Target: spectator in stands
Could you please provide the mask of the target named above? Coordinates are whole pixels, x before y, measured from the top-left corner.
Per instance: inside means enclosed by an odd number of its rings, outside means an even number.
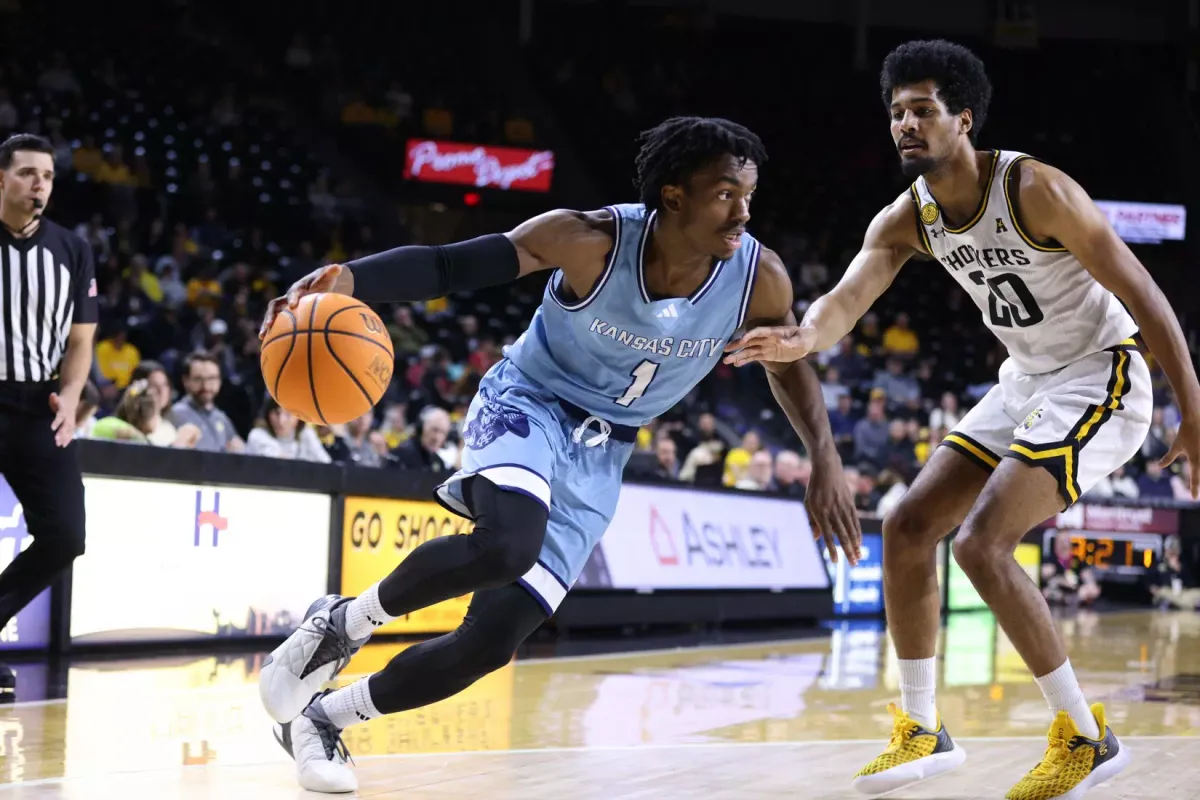
[[[420,469],[438,473],[446,472],[450,469],[438,453],[444,447],[450,431],[451,421],[448,413],[442,408],[430,405],[424,408],[421,412],[412,438],[391,453],[391,461],[393,465],[403,469]]]
[[[877,372],[874,379],[874,388],[882,390],[886,395],[887,403],[889,410],[898,411],[910,405],[911,401],[920,401],[920,387],[916,380],[904,372],[904,363],[899,357],[889,356],[886,362],[886,370]]]
[[[659,479],[673,481],[678,480],[680,465],[675,441],[668,435],[659,435],[655,441],[656,470],[653,476]]]
[[[101,401],[101,394],[95,383],[89,380],[85,385],[76,412],[76,427],[74,438],[79,439],[93,438],[92,434],[96,421],[96,417]]]
[[[1164,472],[1157,459],[1146,460],[1144,473],[1140,476],[1137,482],[1139,498],[1144,499],[1151,498],[1172,499],[1174,495],[1170,479]]]
[[[792,450],[781,450],[776,454],[774,466],[774,487],[776,491],[793,498],[803,500],[806,494],[808,482],[811,475],[811,462]]]
[[[856,423],[853,434],[854,448],[854,460],[880,464],[885,463],[885,452],[889,435],[889,427],[885,417],[885,396],[882,390],[876,389],[871,392],[868,404],[867,416]]]
[[[868,312],[861,319],[854,335],[857,341],[857,349],[862,355],[869,357],[880,353],[883,349],[882,335],[877,314],[873,312]]]
[[[202,433],[194,449],[212,452],[220,451],[243,452],[246,446],[228,416],[214,404],[221,389],[221,371],[218,361],[210,354],[204,351],[197,351],[188,354],[182,362],[183,384],[187,396],[171,407],[171,421],[179,428],[189,423],[196,426]]]
[[[757,431],[749,430],[742,437],[741,445],[728,451],[725,457],[725,471],[723,477],[724,486],[735,486],[744,476],[753,456],[762,446],[761,439]]]
[[[904,479],[903,473],[893,469],[885,469],[880,474],[878,480],[878,488],[881,494],[875,513],[882,518],[892,511],[907,492],[908,487]]]
[[[869,365],[867,359],[858,349],[852,335],[848,335],[839,342],[839,353],[830,359],[829,366],[837,369],[842,380],[847,386],[856,387],[869,377]]]
[[[852,409],[852,398],[848,393],[839,397],[836,407],[832,407],[829,412],[831,431],[839,453],[844,460],[850,460],[854,453],[854,434],[858,419]]]
[[[1050,605],[1090,605],[1100,596],[1101,588],[1095,578],[1093,569],[1074,556],[1070,534],[1062,530],[1055,536],[1053,557],[1042,565],[1042,593]]]
[[[170,380],[163,365],[154,360],[143,360],[133,371],[131,381],[147,381],[149,393],[155,400],[159,416],[157,426],[147,434],[150,443],[159,446],[171,446],[175,444],[178,432],[174,424],[166,418],[173,400],[173,392]]]
[[[402,403],[391,403],[384,408],[383,420],[378,430],[383,436],[389,451],[397,448],[409,438],[408,425],[406,418],[406,406]]]
[[[829,284],[830,279],[828,266],[824,263],[819,252],[810,249],[805,256],[799,268],[798,275],[799,286],[809,294],[821,291]]]
[[[891,355],[906,358],[913,358],[919,352],[919,340],[916,333],[910,328],[910,319],[907,313],[902,312],[897,315],[893,324],[884,333],[882,343],[884,350]]]
[[[958,397],[953,392],[947,391],[942,394],[939,407],[930,412],[928,424],[930,428],[935,430],[939,429],[952,430],[957,427],[963,416],[959,410]]]
[[[1116,469],[1111,476],[1104,477],[1090,490],[1083,496],[1088,499],[1104,499],[1118,497],[1136,499],[1139,495],[1139,490],[1137,482],[1127,474],[1125,467],[1121,466]]]
[[[389,450],[385,436],[380,432],[371,430],[374,419],[372,410],[347,423],[342,438],[346,443],[349,454],[348,462],[363,467],[380,467]]]
[[[1165,537],[1163,557],[1150,577],[1150,592],[1156,603],[1163,608],[1170,606],[1186,610],[1194,610],[1200,607],[1200,582],[1197,578],[1196,571],[1190,560],[1184,558],[1179,537],[1174,535]]]
[[[766,491],[770,489],[773,471],[773,460],[770,452],[764,449],[759,449],[752,455],[751,460],[742,476],[735,485],[736,488],[752,491]]]
[[[881,469],[890,468],[904,475],[911,474],[916,468],[915,442],[910,438],[908,426],[903,420],[893,419],[888,425],[888,436],[881,463],[877,464]]]
[[[874,514],[880,502],[880,494],[877,489],[876,473],[872,464],[862,464],[857,468],[852,470],[852,474],[854,481],[851,485],[855,495],[855,506],[861,512]]]
[[[98,420],[92,430],[92,438],[122,441],[141,444],[152,444],[149,437],[158,426],[160,418],[157,400],[151,391],[147,379],[130,382],[118,404],[114,414]],[[169,446],[193,447],[199,437],[199,430],[194,426],[182,426]]]
[[[124,389],[129,383],[133,372],[141,359],[141,354],[137,347],[128,341],[128,330],[124,320],[116,319],[109,324],[109,335],[96,344],[95,358],[102,375],[119,389]]]
[[[0,88],[0,132],[6,136],[15,131],[19,123],[19,116],[16,108],[11,101],[9,91],[5,88]]]
[[[702,442],[690,451],[679,472],[679,479],[684,482],[706,487],[714,487],[723,485],[725,442],[719,439],[709,439]]]
[[[826,369],[821,382],[821,390],[825,405],[829,409],[834,409],[838,404],[840,397],[849,395],[849,388],[841,382],[838,368],[829,365]]]
[[[267,395],[258,418],[247,439],[245,453],[252,455],[329,464],[331,458],[312,427],[299,420],[290,412],[279,405],[272,396]]]

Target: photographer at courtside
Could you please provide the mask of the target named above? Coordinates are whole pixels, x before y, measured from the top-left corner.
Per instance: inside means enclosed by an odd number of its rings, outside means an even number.
[[[41,216],[51,197],[54,179],[54,147],[42,137],[19,133],[0,144],[0,470],[21,506],[32,542],[0,574],[0,629],[45,589],[84,551],[85,523],[84,490],[77,446],[73,441],[77,407],[91,367],[98,307],[93,258],[88,245],[72,232]],[[0,690],[11,701],[16,678],[9,668],[0,664]]]

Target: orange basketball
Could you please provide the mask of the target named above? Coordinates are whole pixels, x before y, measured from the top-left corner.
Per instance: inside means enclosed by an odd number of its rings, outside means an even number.
[[[286,309],[277,316],[261,345],[260,364],[269,393],[281,406],[306,422],[331,425],[347,422],[364,414],[380,401],[391,380],[394,363],[392,342],[380,317],[360,300],[338,293],[321,293],[303,297],[294,310]]]

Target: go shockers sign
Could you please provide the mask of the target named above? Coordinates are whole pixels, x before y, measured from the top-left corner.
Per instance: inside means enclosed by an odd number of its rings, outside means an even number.
[[[344,503],[341,594],[355,597],[386,576],[421,544],[438,537],[472,532],[473,523],[449,512],[434,502],[358,497],[347,497]],[[464,617],[471,598],[468,594],[414,612],[378,629],[379,633],[408,634],[444,633],[455,629]]]

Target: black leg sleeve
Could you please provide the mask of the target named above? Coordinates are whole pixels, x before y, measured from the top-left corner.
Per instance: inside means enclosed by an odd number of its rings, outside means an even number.
[[[422,544],[379,584],[379,598],[383,609],[392,616],[400,616],[445,600],[480,590],[505,586],[519,579],[536,563],[545,534],[548,512],[540,502],[526,495],[499,489],[485,478],[472,477],[464,488],[465,497],[476,516],[476,525],[470,534],[441,537]]]
[[[517,583],[475,594],[462,624],[453,632],[402,651],[380,672],[371,677],[368,684],[372,701],[381,713],[388,714],[428,705],[456,694],[486,675],[504,666],[510,661],[518,646],[547,619],[547,614],[537,600]]]

